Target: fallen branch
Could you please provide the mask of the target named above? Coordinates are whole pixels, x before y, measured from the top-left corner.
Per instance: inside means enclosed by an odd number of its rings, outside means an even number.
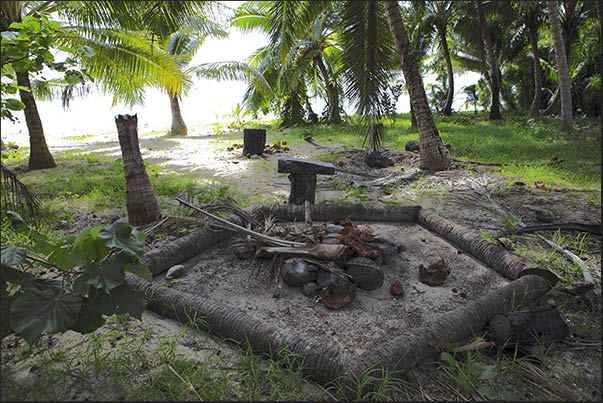
[[[277,255],[302,258],[307,259],[328,260],[333,261],[340,260],[348,249],[347,245],[335,245],[315,244],[315,245],[303,247],[262,247],[260,251],[270,256]]]
[[[289,241],[278,238],[268,236],[243,227],[221,218],[199,208],[177,197],[176,200],[186,206],[202,214],[219,222],[223,228],[229,229],[237,232],[246,234],[257,240],[263,241],[269,244],[277,246],[286,246],[293,247],[306,246],[306,244],[304,243]]]
[[[532,226],[516,228],[503,231],[500,235],[505,235],[527,233],[540,231],[557,230],[570,230],[590,233],[594,234],[601,235],[601,224],[586,224],[571,222],[567,222],[565,223],[557,223]]]

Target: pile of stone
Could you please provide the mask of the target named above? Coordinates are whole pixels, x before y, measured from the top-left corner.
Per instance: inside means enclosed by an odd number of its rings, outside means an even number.
[[[383,286],[385,276],[382,267],[393,261],[404,248],[402,244],[397,243],[392,239],[387,239],[374,234],[371,227],[359,225],[350,220],[346,220],[340,223],[334,222],[313,227],[312,232],[317,242],[327,245],[346,245],[348,250],[346,255],[337,261],[317,261],[312,259],[296,258],[290,258],[284,261],[280,271],[282,280],[288,285],[301,288],[301,292],[305,295],[313,298],[319,295],[324,304],[332,308],[338,308],[352,301],[355,296],[356,287],[366,290],[374,290]]]

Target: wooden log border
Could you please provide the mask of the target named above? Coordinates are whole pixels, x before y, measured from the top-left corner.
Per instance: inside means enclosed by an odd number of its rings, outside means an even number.
[[[341,220],[349,217],[356,221],[414,222],[433,232],[511,280],[509,284],[433,320],[409,334],[394,335],[390,341],[373,347],[361,355],[346,360],[341,352],[314,339],[305,338],[293,331],[276,328],[241,311],[218,303],[207,298],[173,289],[154,283],[149,283],[128,273],[126,277],[127,282],[144,293],[150,309],[159,314],[213,333],[222,338],[237,343],[249,343],[254,351],[273,357],[283,349],[304,358],[305,373],[323,385],[338,379],[348,382],[368,368],[382,368],[394,371],[400,376],[406,371],[427,360],[435,357],[445,345],[466,340],[479,334],[494,315],[508,312],[543,296],[556,284],[557,278],[554,274],[481,238],[479,234],[424,210],[419,206],[379,206],[322,204],[311,206],[313,221]],[[142,262],[148,265],[155,276],[221,242],[234,233],[226,230],[201,229],[149,252],[142,257]],[[253,206],[246,210],[260,218],[271,215],[283,221],[304,221],[304,206],[277,205],[273,206]],[[240,223],[238,217],[228,216],[229,220]]]

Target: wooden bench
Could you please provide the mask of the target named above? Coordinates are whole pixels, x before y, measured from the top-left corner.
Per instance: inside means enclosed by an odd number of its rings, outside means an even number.
[[[301,205],[307,200],[313,205],[315,201],[315,193],[317,181],[316,174],[329,175],[335,174],[335,167],[333,164],[297,158],[281,157],[278,160],[278,167],[277,172],[282,173],[289,173],[288,177],[291,183],[291,189],[289,197],[289,204],[296,204]]]

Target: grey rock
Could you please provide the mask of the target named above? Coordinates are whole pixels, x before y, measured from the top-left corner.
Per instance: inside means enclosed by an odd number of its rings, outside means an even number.
[[[305,296],[310,297],[316,296],[319,289],[318,283],[314,282],[308,282],[303,285],[301,289],[302,292]]]
[[[334,224],[327,224],[326,229],[328,233],[337,233],[344,229],[344,227],[340,225]]]
[[[259,159],[260,157],[259,155],[255,154],[252,155],[248,157],[251,159]]]
[[[371,167],[378,168],[382,168],[396,165],[395,164],[395,161],[389,157],[381,153],[369,152],[371,153],[366,153],[364,159],[366,164]]]
[[[325,237],[322,241],[323,244],[328,245],[337,245],[342,243],[336,238],[330,237],[329,237]]]
[[[394,261],[398,254],[399,249],[397,244],[387,242],[381,243],[376,243],[374,242],[369,245],[380,252],[380,257],[376,260],[378,264],[388,264],[393,261]]]
[[[185,266],[179,264],[171,267],[168,271],[166,275],[166,279],[168,280],[177,278],[181,277],[185,274],[186,270]]]
[[[556,220],[556,216],[551,212],[547,210],[541,209],[536,209],[535,207],[534,211],[537,219],[542,222],[547,223],[554,223]]]
[[[315,281],[317,277],[317,267],[308,263],[301,259],[288,259],[285,260],[281,269],[281,276],[286,284],[297,287],[309,282]]]
[[[333,267],[333,272],[320,269],[318,272],[317,280],[318,286],[321,290],[326,287],[333,285],[343,285],[347,289],[351,284],[350,280],[346,277],[343,269],[337,267]]]
[[[419,151],[420,149],[420,145],[419,141],[414,140],[410,140],[406,142],[405,146],[405,150],[408,151]]]
[[[350,276],[355,284],[360,288],[367,290],[374,290],[381,287],[384,281],[384,273],[380,267],[372,260],[364,257],[357,257],[349,260],[346,264],[347,272]]]

